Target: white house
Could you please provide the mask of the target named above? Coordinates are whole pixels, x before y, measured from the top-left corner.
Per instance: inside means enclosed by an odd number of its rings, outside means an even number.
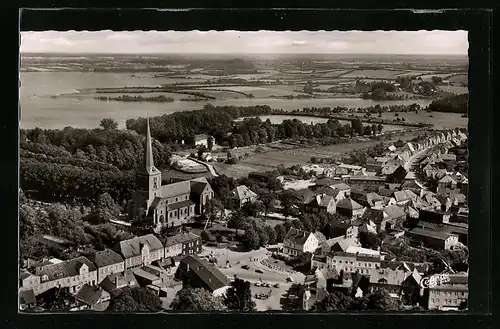
[[[283,246],[283,253],[292,257],[300,255],[307,252],[314,253],[318,248],[322,242],[326,241],[325,237],[321,233],[317,232],[308,232],[291,227],[284,239]]]

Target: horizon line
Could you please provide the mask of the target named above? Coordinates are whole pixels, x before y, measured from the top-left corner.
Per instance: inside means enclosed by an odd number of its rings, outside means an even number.
[[[249,53],[224,53],[208,52],[204,53],[200,52],[174,53],[155,52],[145,53],[135,52],[137,53],[129,53],[121,52],[123,53],[103,52],[40,52],[20,51],[19,54],[54,54],[75,55],[84,54],[107,55],[243,55],[247,56],[256,55],[389,55],[412,56],[461,56],[468,57],[468,54],[446,53],[441,54],[429,53],[305,53]]]

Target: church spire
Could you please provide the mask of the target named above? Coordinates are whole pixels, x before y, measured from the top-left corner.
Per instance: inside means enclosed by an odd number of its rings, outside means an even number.
[[[147,119],[147,131],[146,135],[145,156],[145,167],[147,172],[149,172],[154,171],[155,167],[154,166],[153,154],[152,145],[151,132],[150,134],[149,116]]]

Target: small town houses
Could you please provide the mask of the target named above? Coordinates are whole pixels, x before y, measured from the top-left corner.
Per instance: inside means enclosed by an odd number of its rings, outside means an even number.
[[[70,260],[62,261],[54,258],[37,262],[30,262],[29,266],[21,270],[19,277],[19,291],[21,307],[24,308],[35,303],[37,297],[54,288],[67,288],[67,292],[77,300],[79,306],[74,306],[75,309],[89,309],[99,311],[104,310],[109,303],[109,293],[125,287],[136,287],[143,286],[161,295],[164,290],[163,286],[173,278],[182,258],[200,253],[202,249],[200,237],[192,233],[182,233],[177,235],[165,238],[164,245],[155,235],[150,234],[122,241],[118,244],[116,250],[107,249],[94,252],[88,257],[81,256]]]

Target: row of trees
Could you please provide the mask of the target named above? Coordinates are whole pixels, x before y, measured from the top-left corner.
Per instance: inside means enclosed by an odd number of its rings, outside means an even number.
[[[436,100],[432,101],[430,105],[428,106],[428,110],[438,112],[461,113],[468,113],[468,94],[462,94],[460,95],[452,95]]]

